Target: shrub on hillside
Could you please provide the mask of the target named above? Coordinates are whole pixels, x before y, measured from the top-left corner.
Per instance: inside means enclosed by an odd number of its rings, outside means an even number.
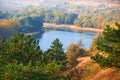
[[[85,51],[82,47],[81,45],[82,43],[80,41],[80,44],[73,44],[73,43],[68,46],[66,54],[67,55],[67,59],[68,63],[74,65],[72,64],[76,64],[77,61],[76,60],[79,56],[83,56],[83,55]]]

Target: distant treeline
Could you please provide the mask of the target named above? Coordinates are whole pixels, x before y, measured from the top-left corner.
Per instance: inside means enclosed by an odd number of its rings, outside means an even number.
[[[40,10],[31,9],[27,9],[22,11],[21,11],[16,14],[13,14],[15,15],[11,18],[15,18],[20,19],[24,17],[26,17],[26,18],[31,16],[34,17],[35,17],[35,16],[39,18],[44,22],[48,23],[63,24],[70,24],[81,27],[88,27],[99,28],[103,28],[107,25],[105,24],[114,24],[116,22],[120,22],[120,17],[119,10],[117,11],[113,11],[115,10],[108,12],[109,11],[103,12],[99,10],[89,12],[86,14],[81,14],[83,13],[78,14],[74,13],[67,13],[62,11],[52,10],[54,11],[46,10],[48,11]]]
[[[13,13],[7,13],[9,12],[5,13],[2,13],[1,11],[0,18],[0,39],[4,37],[7,38],[14,34],[14,33],[19,32],[27,33],[38,32],[42,32],[43,21],[42,20],[39,16],[26,16],[25,18],[25,16],[21,18],[17,19],[19,18],[14,18],[13,19],[14,15]]]
[[[36,24],[39,24],[39,20],[40,21],[48,23],[63,24],[71,24],[76,26],[85,27],[91,27],[100,28],[104,28],[106,24],[115,24],[113,23],[118,22],[119,24],[120,20],[120,17],[119,10],[117,11],[113,11],[115,10],[108,12],[109,11],[103,12],[99,10],[95,10],[97,11],[90,12],[86,14],[81,14],[83,13],[78,14],[72,13],[66,13],[62,11],[52,10],[54,11],[46,10],[47,11],[43,10],[38,10],[37,8],[37,10],[30,8],[31,9],[22,10],[18,12],[0,12],[0,19],[6,18],[10,18],[15,19],[18,21],[19,21],[20,26],[30,26],[34,24],[37,26],[39,26]]]
[[[101,28],[105,28],[105,25],[108,24],[112,25],[114,28],[114,23],[117,22],[119,23],[120,21],[120,17],[119,10],[117,11],[113,11],[115,10],[108,12],[103,12],[98,10],[91,12],[86,13],[88,14],[81,14],[83,13],[78,14],[72,13],[66,13],[62,11],[52,10],[54,11],[47,10],[43,10],[37,9],[37,10],[30,8],[28,9],[22,10],[18,12],[0,12],[0,32],[1,36],[3,34],[8,34],[12,32],[13,33],[14,31],[23,32],[27,33],[32,32],[40,31],[42,29],[43,23],[48,23],[63,24],[67,24],[74,25],[80,27],[86,27]],[[6,32],[8,33],[5,33]]]

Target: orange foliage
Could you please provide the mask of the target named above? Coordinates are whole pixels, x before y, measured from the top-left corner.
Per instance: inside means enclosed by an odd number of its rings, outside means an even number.
[[[0,20],[0,27],[18,27],[18,23],[14,20],[8,19],[10,20],[6,19],[2,19],[4,20]]]
[[[109,23],[111,27],[116,29],[117,28],[115,24],[117,22],[119,25],[120,23],[120,21],[116,21],[114,20]]]

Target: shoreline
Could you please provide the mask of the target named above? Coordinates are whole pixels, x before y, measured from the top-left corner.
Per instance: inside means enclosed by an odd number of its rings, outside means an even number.
[[[86,31],[99,32],[103,32],[103,29],[95,28],[87,28],[89,27],[82,28],[77,26],[64,24],[59,24],[61,25],[50,23],[43,23],[43,27],[45,28],[49,28],[60,29],[67,29],[75,31]]]
[[[31,32],[29,33],[24,33],[25,36],[31,35],[35,35],[40,33],[38,32]]]

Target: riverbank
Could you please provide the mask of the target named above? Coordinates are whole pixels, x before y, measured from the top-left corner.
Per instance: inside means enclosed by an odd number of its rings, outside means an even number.
[[[77,26],[71,25],[62,24],[60,25],[49,23],[43,23],[43,27],[45,28],[49,28],[62,29],[67,29],[75,31],[86,31],[99,32],[103,32],[103,29],[95,28],[87,28],[89,27],[82,28]]]
[[[30,33],[25,33],[26,36],[31,35],[35,35],[40,33],[38,32],[32,32]]]

